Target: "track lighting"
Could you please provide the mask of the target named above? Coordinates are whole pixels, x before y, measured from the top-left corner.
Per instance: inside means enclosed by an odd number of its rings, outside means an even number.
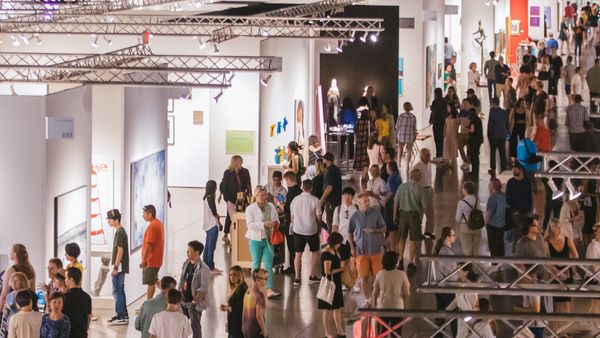
[[[491,0],[485,0],[485,4],[486,6],[490,6],[491,4]]]
[[[355,33],[357,32],[353,31],[352,31],[350,35],[349,41],[352,42],[356,41],[355,40]]]
[[[331,45],[332,44],[328,43],[324,46],[324,50],[327,52],[330,52],[331,50]]]
[[[92,47],[97,48],[98,46],[98,37],[94,34],[91,35],[92,40],[90,44],[91,44]]]
[[[377,42],[378,40],[379,32],[378,32],[374,34],[373,33],[370,37],[370,40],[373,42]]]
[[[214,54],[219,54],[220,52],[216,43],[214,43],[213,45],[214,51],[213,49]]]
[[[575,188],[572,183],[570,179],[567,179],[565,183],[569,191],[569,200],[573,200],[577,198],[581,195],[581,192],[576,189]]]
[[[197,39],[199,43],[199,48],[201,49],[205,49],[206,47],[206,42],[203,42],[200,36],[198,36]]]
[[[364,43],[366,43],[367,35],[368,37],[368,32],[365,32],[360,38],[360,40]]]
[[[495,7],[496,5],[497,7],[499,0],[493,0],[492,3]]]
[[[338,53],[342,53],[343,51],[343,43],[341,40],[338,44],[337,48],[336,46],[336,50]]]
[[[555,200],[563,196],[564,194],[564,192],[562,190],[558,190],[556,185],[555,182],[551,179],[549,179],[548,182],[548,186],[551,188],[552,192],[552,199]]]
[[[216,103],[218,103],[219,99],[222,97],[223,93],[223,89],[221,89],[219,93],[218,95],[217,93],[217,95],[213,97],[213,101]]]
[[[11,35],[11,39],[13,40],[12,45],[16,47],[20,46],[20,42],[17,38],[16,39],[14,35]]]
[[[107,37],[104,37],[104,40],[107,42],[108,46],[111,46],[113,42],[112,40]]]
[[[231,83],[234,77],[235,77],[235,73],[232,72],[230,76],[227,80],[227,82],[230,86],[231,84]]]
[[[270,74],[268,75],[264,78],[261,79],[260,82],[262,86],[267,87],[268,85],[268,83],[272,77],[272,75]]]
[[[261,34],[263,37],[267,37],[269,36],[269,32],[268,31],[263,29]]]

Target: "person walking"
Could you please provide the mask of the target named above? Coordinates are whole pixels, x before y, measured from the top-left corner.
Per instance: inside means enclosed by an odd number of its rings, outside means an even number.
[[[405,308],[405,302],[410,295],[410,284],[407,275],[404,271],[396,269],[399,259],[399,254],[394,251],[388,251],[383,255],[382,262],[383,269],[377,273],[374,284],[373,293],[374,307],[382,309],[397,309],[401,310]],[[381,319],[391,328],[393,333],[401,335],[402,328],[393,329],[402,319],[396,317],[384,318]],[[382,327],[380,333],[387,331]]]
[[[583,99],[580,95],[575,95],[574,104],[567,107],[566,111],[566,115],[565,124],[568,128],[570,149],[574,151],[579,137],[585,132],[584,123],[590,120],[590,115],[587,110],[587,108],[582,105]]]
[[[284,207],[284,213],[285,219],[284,223],[280,226],[280,230],[284,233],[286,240],[289,259],[289,267],[283,271],[286,274],[295,274],[295,269],[294,258],[296,253],[295,248],[295,242],[294,235],[291,229],[292,224],[291,213],[291,205],[293,202],[302,192],[300,185],[297,183],[296,176],[292,171],[289,171],[284,174],[284,179],[289,190],[286,196]]]
[[[495,177],[496,173],[496,154],[497,152],[500,159],[500,167],[498,173],[501,173],[507,169],[506,150],[505,148],[509,125],[508,115],[506,111],[499,107],[499,98],[492,98],[492,104],[490,110],[487,128],[487,134],[490,147],[490,168],[489,172],[492,177]]]
[[[500,98],[500,95],[504,93],[505,86],[506,80],[510,75],[510,68],[504,63],[504,59],[501,55],[498,59],[498,64],[494,67],[495,79],[495,97]]]
[[[549,85],[548,90],[548,94],[552,96],[558,95],[558,83],[562,73],[563,63],[561,56],[557,52],[558,47],[558,43],[556,43],[557,48],[553,48],[551,53],[550,60],[550,65],[551,67]]]
[[[419,157],[420,161],[415,164],[412,169],[416,169],[420,171],[421,177],[419,184],[423,189],[423,192],[425,196],[425,204],[424,213],[426,220],[425,230],[423,234],[425,238],[431,240],[435,239],[435,235],[433,233],[435,228],[434,221],[434,191],[432,185],[431,151],[427,148],[422,148],[419,153]]]
[[[363,110],[360,115],[356,123],[354,131],[355,131],[355,141],[356,141],[354,157],[354,162],[353,167],[356,173],[362,171],[364,167],[369,165],[369,159],[367,151],[367,148],[369,144],[369,139],[371,131],[374,130],[374,125],[370,118],[370,114],[368,110]]]
[[[512,222],[513,228],[512,235],[513,251],[514,253],[515,246],[514,245],[521,236],[521,230],[528,215],[532,209],[532,195],[531,182],[525,175],[525,170],[521,164],[517,162],[513,168],[513,177],[509,179],[506,185],[506,201],[511,219],[506,222]]]
[[[204,249],[203,260],[209,268],[213,274],[222,274],[222,270],[216,268],[214,261],[214,254],[219,231],[222,227],[216,206],[216,197],[217,183],[213,180],[209,180],[206,184],[205,193],[203,199],[203,227],[206,233],[206,246]]]
[[[444,126],[444,138],[443,157],[444,163],[448,166],[453,167],[456,165],[456,161],[458,154],[458,143],[457,139],[460,122],[457,117],[458,112],[450,103],[446,103],[446,111],[447,113]]]
[[[242,326],[243,304],[244,298],[247,291],[248,287],[244,279],[244,273],[241,267],[236,265],[229,268],[229,281],[228,288],[227,303],[220,306],[221,311],[227,312],[227,332],[229,338],[243,338]]]
[[[341,276],[344,269],[341,265],[340,258],[338,254],[343,238],[340,233],[332,232],[327,241],[327,245],[321,254],[321,271],[323,276],[334,282],[335,285],[334,296],[331,304],[319,299],[317,308],[323,310],[323,324],[325,331],[325,336],[329,338],[345,337],[345,326],[342,317],[342,311],[344,304],[344,299],[342,289],[342,283]]]
[[[594,66],[587,71],[586,80],[589,89],[590,101],[590,107],[591,113],[598,113],[598,108],[595,99],[600,98],[600,58],[596,58],[594,62]]]
[[[167,292],[167,303],[166,310],[157,314],[153,317],[148,331],[151,338],[186,338],[192,335],[192,328],[187,318],[180,311],[180,306],[182,299],[182,293],[176,289],[172,289]],[[196,337],[195,333],[192,337]]]
[[[258,186],[255,191],[254,198],[254,203],[247,207],[245,212],[248,229],[246,233],[246,237],[249,241],[250,252],[252,257],[252,265],[255,270],[259,268],[263,262],[265,268],[268,272],[267,293],[268,298],[276,298],[282,294],[273,291],[273,272],[272,268],[274,255],[274,249],[270,240],[273,227],[279,222],[277,212],[275,206],[266,201],[266,191],[262,186]]]
[[[564,51],[566,46],[568,56],[571,56],[570,48],[569,43],[569,28],[567,24],[567,17],[563,16],[560,26],[559,37],[559,55],[564,56],[565,52]]]
[[[405,112],[399,115],[396,126],[398,147],[398,164],[401,168],[404,151],[406,151],[407,159],[407,170],[411,163],[412,159],[412,153],[413,145],[416,139],[417,132],[416,127],[416,117],[412,112],[413,108],[411,102],[405,102],[403,106]]]
[[[505,216],[507,207],[505,194],[502,191],[502,183],[499,179],[492,177],[488,185],[490,193],[487,203],[487,210],[485,215],[487,236],[488,240],[488,245],[491,257],[504,257],[504,231],[506,224]]]
[[[573,97],[571,96],[572,90],[572,85],[573,79],[576,74],[577,67],[573,64],[573,57],[569,55],[567,58],[567,64],[564,66],[563,71],[564,85],[565,85],[564,89],[568,99],[568,104],[571,105],[573,104]]]
[[[208,309],[210,302],[209,298],[210,280],[211,271],[207,264],[201,260],[201,256],[205,248],[203,244],[195,240],[188,243],[187,250],[187,258],[182,267],[179,284],[179,288],[182,294],[181,301],[182,312],[188,317],[191,323],[191,330],[193,333],[193,338],[202,338],[201,317],[204,310]]]
[[[475,184],[470,181],[465,181],[462,186],[462,194],[463,198],[458,203],[456,211],[455,219],[457,227],[459,230],[462,250],[464,255],[469,256],[479,256],[479,250],[481,238],[481,229],[470,229],[467,224],[472,210],[477,206],[477,198],[475,195],[476,191]]]
[[[471,164],[471,175],[474,181],[478,181],[479,177],[480,161],[480,148],[483,141],[483,128],[481,119],[478,114],[474,112],[474,108],[471,108],[470,115],[470,126],[469,131],[470,133],[467,145],[467,153],[469,160]]]
[[[517,153],[517,146],[520,140],[525,139],[525,131],[527,127],[531,118],[530,114],[527,108],[527,105],[525,100],[521,98],[517,101],[516,105],[510,113],[508,118],[509,120],[509,130],[510,134],[509,147],[509,154],[512,159],[516,161]]]
[[[143,209],[143,217],[145,221],[149,223],[144,234],[142,246],[142,257],[140,265],[142,269],[142,283],[147,286],[147,290],[146,299],[152,299],[155,292],[155,284],[158,277],[158,272],[163,263],[164,245],[164,227],[160,220],[156,219],[156,208],[152,205],[146,205]]]
[[[69,337],[72,338],[87,338],[91,320],[92,304],[91,298],[81,287],[82,275],[82,271],[75,267],[67,268],[66,275],[66,282],[68,289],[64,297],[64,304],[63,313],[69,318],[71,327]]]
[[[441,88],[436,88],[434,91],[434,99],[432,103],[430,108],[431,112],[429,123],[433,125],[433,133],[435,145],[435,157],[433,160],[434,162],[438,162],[442,160],[443,155],[444,137],[444,131],[445,121],[447,113],[446,105],[445,101],[443,97],[443,92]]]
[[[164,276],[157,282],[159,285],[160,293],[152,299],[144,301],[136,318],[135,323],[135,329],[141,332],[141,338],[150,338],[150,333],[148,332],[154,316],[166,310],[167,304],[167,295],[170,289],[176,289],[177,282],[172,276]]]
[[[453,46],[449,43],[448,37],[445,37],[444,40],[444,66],[446,66],[451,64],[451,60],[455,53]]]
[[[495,88],[495,68],[498,63],[495,59],[495,53],[496,52],[492,51],[489,53],[490,59],[485,62],[484,69],[484,74],[487,80],[488,95],[488,99],[490,100],[497,95]]]
[[[129,317],[128,315],[126,297],[124,284],[125,282],[125,275],[129,273],[129,242],[127,233],[121,224],[121,212],[117,209],[113,209],[107,212],[107,218],[108,224],[115,230],[114,234],[112,258],[113,269],[111,273],[113,286],[113,296],[115,300],[115,309],[116,315],[107,322],[113,325],[124,325],[128,324]]]
[[[301,263],[302,255],[307,244],[311,253],[311,268],[309,278],[309,282],[319,282],[320,280],[316,275],[317,266],[319,259],[319,235],[321,228],[319,222],[321,215],[321,209],[319,199],[311,195],[312,185],[312,181],[307,179],[302,182],[302,194],[295,198],[290,207],[291,217],[291,225],[290,232],[293,233],[295,254],[294,259],[295,275],[294,286],[300,286],[301,282]]]
[[[268,277],[268,271],[258,268],[252,271],[253,286],[246,292],[243,302],[242,328],[243,336],[245,338],[266,338],[268,333],[266,327],[265,310],[266,306],[265,297],[262,291],[267,284]]]

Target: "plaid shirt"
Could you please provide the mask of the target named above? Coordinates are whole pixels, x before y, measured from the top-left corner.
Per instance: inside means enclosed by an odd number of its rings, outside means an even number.
[[[569,133],[581,133],[585,132],[583,125],[584,121],[589,121],[590,117],[586,108],[580,104],[573,104],[575,105],[568,106],[566,110],[566,120],[565,122]]]
[[[396,126],[397,134],[397,143],[411,143],[415,141],[417,132],[416,127],[416,119],[415,115],[409,112],[403,112],[398,118]]]

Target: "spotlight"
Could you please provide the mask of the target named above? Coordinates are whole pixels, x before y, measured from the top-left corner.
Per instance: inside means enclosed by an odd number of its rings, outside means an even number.
[[[490,6],[491,4],[491,0],[485,0],[485,4],[486,6]]]
[[[270,74],[268,75],[264,78],[261,79],[260,82],[262,86],[267,87],[268,85],[268,83],[272,77],[272,75]]]
[[[27,45],[29,45],[29,39],[22,34],[19,34],[19,38]]]
[[[343,51],[343,43],[341,40],[338,44],[337,48],[336,46],[336,50],[338,53],[342,53]]]
[[[194,4],[196,8],[199,8],[203,6],[204,4],[204,2],[200,1],[195,1],[195,3]]]
[[[349,41],[352,42],[356,41],[355,40],[355,31],[352,31],[350,35]]]
[[[42,40],[39,35],[35,35],[35,37],[37,45],[42,45]]]
[[[365,32],[364,35],[363,34],[360,38],[360,42],[361,40],[364,44],[365,43],[368,35],[368,32]]]
[[[497,7],[499,0],[493,0],[492,3],[495,7],[496,5]]]
[[[373,34],[370,36],[370,40],[373,42],[377,42],[379,33],[375,33],[377,34]]]
[[[92,47],[97,48],[98,46],[98,37],[94,34],[90,37],[92,37],[92,39],[91,43],[90,43]]]
[[[231,83],[234,77],[235,77],[235,73],[232,72],[230,76],[227,80],[227,83],[231,85]]]
[[[553,194],[552,195],[552,199],[554,200],[559,198],[563,196],[564,192],[562,190],[558,190],[556,185],[554,181],[551,179],[548,180],[548,185],[551,189]]]
[[[570,179],[567,179],[565,183],[569,191],[569,200],[573,200],[577,198],[581,195],[581,192],[576,189],[575,188],[572,183]]]
[[[324,50],[327,52],[330,52],[331,50],[331,45],[332,44],[328,43],[324,46]]]
[[[20,46],[20,42],[17,38],[16,39],[14,35],[11,35],[11,39],[13,40],[12,45],[16,47]]]
[[[467,323],[471,321],[472,320],[472,316],[466,316],[464,319],[465,322]]]
[[[201,49],[205,49],[206,47],[206,42],[203,42],[201,38],[199,36],[197,39],[199,43],[199,48]]]
[[[217,95],[213,97],[213,101],[216,103],[218,103],[219,99],[221,98],[223,94],[223,90],[221,89],[219,93],[218,95],[217,93]]]
[[[213,45],[214,51],[213,49],[214,54],[219,54],[220,52],[216,43],[214,43]]]
[[[107,37],[104,37],[104,40],[107,42],[108,46],[112,46],[113,41]]]
[[[262,30],[261,36],[262,35],[263,37],[267,37],[269,36],[269,32],[265,30]]]

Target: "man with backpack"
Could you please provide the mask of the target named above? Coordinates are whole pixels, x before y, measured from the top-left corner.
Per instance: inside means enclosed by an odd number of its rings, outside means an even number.
[[[478,256],[481,237],[481,229],[485,224],[482,212],[477,207],[477,197],[475,196],[476,188],[474,183],[470,181],[464,181],[462,188],[463,199],[458,202],[455,219],[459,232],[463,254],[467,256]]]

